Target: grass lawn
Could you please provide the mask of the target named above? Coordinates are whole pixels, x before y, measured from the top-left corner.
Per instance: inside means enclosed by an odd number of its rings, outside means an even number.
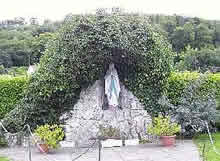
[[[0,161],[10,161],[8,159],[4,157],[0,157]]]
[[[194,138],[194,140],[196,144],[199,149],[201,156],[202,156],[204,144],[205,144],[205,150],[204,154],[205,154],[204,160],[207,161],[220,161],[220,155],[216,154],[213,149],[209,140],[209,139],[208,135],[202,134],[204,135],[200,135]],[[220,153],[220,132],[213,134],[212,135],[214,142],[216,148],[219,153]]]

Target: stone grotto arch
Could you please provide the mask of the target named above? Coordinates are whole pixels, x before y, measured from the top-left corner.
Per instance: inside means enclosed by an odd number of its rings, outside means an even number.
[[[99,91],[103,91],[103,81],[110,64],[113,63],[118,73],[121,87],[122,99],[122,108],[123,112],[116,111],[118,118],[118,122],[132,118],[137,114],[136,120],[141,113],[142,117],[142,135],[144,126],[151,120],[149,115],[153,115],[163,110],[157,102],[163,93],[166,85],[167,79],[172,69],[173,55],[170,45],[149,25],[147,17],[141,15],[123,14],[112,14],[78,15],[70,17],[66,21],[63,26],[49,43],[43,57],[41,58],[38,70],[30,79],[28,86],[23,98],[16,108],[7,115],[3,121],[6,126],[10,127],[13,132],[19,129],[28,122],[34,129],[38,125],[49,123],[60,123],[60,118],[66,118],[65,125],[72,125],[73,118],[80,115],[74,115],[78,108],[81,112],[80,117],[83,118],[83,114],[88,117],[93,110],[96,115],[98,109],[100,116],[99,118],[107,117],[109,110],[103,111],[99,100],[103,94]],[[124,131],[127,131],[127,137],[137,137],[137,133],[133,136],[134,132],[130,132],[126,127],[129,122],[129,120],[123,126]],[[141,112],[134,113],[135,108],[143,110]],[[89,127],[93,122],[88,122],[85,126]],[[110,124],[115,127],[118,123]],[[132,116],[127,117],[131,112]],[[103,120],[112,120],[107,118]]]

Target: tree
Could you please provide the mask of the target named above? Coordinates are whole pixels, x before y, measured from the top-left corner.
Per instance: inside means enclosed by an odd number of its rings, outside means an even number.
[[[192,23],[188,22],[186,23],[185,23],[183,27],[184,28],[185,36],[184,34],[185,40],[185,47],[189,45],[192,46],[193,42],[195,38],[194,27]]]
[[[171,39],[174,49],[179,52],[185,49],[186,46],[191,45],[192,45],[192,44],[194,40],[195,35],[193,29],[194,29],[192,24],[191,23],[187,23],[182,27],[178,27],[176,28],[171,36]]]
[[[213,45],[213,31],[208,28],[205,24],[199,24],[199,25],[195,27],[195,38],[193,46],[194,48],[198,48],[200,49],[206,47],[212,47]]]
[[[25,40],[32,36],[27,32],[14,31],[14,30],[11,31],[5,30],[1,31],[0,32],[0,60],[1,64],[8,68],[8,67],[15,66],[21,66],[28,65],[27,62],[28,54],[26,51],[25,42]]]
[[[197,49],[194,49],[190,47],[192,46],[187,46],[184,52],[183,50],[179,55],[180,55],[179,58],[180,60],[179,61],[176,65],[176,70],[181,71],[190,70],[188,71],[193,70],[197,70],[199,67],[197,57]]]
[[[183,27],[177,27],[172,35],[171,39],[174,49],[176,49],[176,51],[180,51],[184,49],[185,45],[185,40],[186,42],[185,37],[185,33]]]
[[[201,72],[210,71],[215,71],[219,66],[220,68],[220,49],[209,49],[205,48],[200,50],[194,49],[189,46],[188,46],[185,51],[184,51],[180,54],[181,56],[181,60],[176,66],[178,70],[182,71],[187,70],[192,71],[196,70]]]
[[[30,49],[30,65],[32,65],[38,63],[39,63],[40,59],[44,52],[46,48],[47,43],[54,38],[53,37],[54,34],[50,33],[42,33],[44,34],[40,34],[39,37],[34,37],[31,41],[27,40],[28,45],[28,49]]]
[[[185,20],[183,16],[180,16],[175,14],[174,16],[176,17],[177,26],[183,26],[185,24]]]
[[[162,26],[164,30],[168,33],[168,37],[169,39],[171,35],[172,35],[176,28],[176,22],[172,20],[168,19],[168,20],[164,22],[166,23],[162,24],[164,26]]]
[[[220,24],[216,22],[214,24],[214,39],[213,39],[215,47],[220,47]]]

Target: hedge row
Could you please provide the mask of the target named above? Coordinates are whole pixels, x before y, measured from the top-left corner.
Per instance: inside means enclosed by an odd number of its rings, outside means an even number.
[[[28,78],[22,76],[18,77],[0,76],[0,119],[2,119],[5,115],[6,114],[13,109],[15,105],[23,96],[23,91],[24,91],[27,84]]]
[[[206,73],[208,74],[202,74],[195,72],[182,72],[180,73],[172,73],[169,78],[168,80],[167,91],[167,95],[171,102],[172,103],[176,105],[178,104],[178,101],[185,87],[186,88],[189,84],[191,82],[197,79],[201,76],[205,76],[204,82],[201,87],[200,92],[206,93],[209,91],[214,90],[216,95],[217,101],[220,100],[220,73],[218,74]]]
[[[0,77],[0,119],[2,119],[5,115],[7,113],[12,110],[15,104],[22,98],[24,89],[25,89],[28,80],[27,77]],[[180,97],[183,91],[187,86],[190,82],[198,78],[202,74],[200,74],[196,72],[185,72],[181,73],[172,73],[168,79],[167,94],[172,103],[177,105]],[[207,74],[207,78],[202,86],[201,91],[202,92],[206,92],[212,89],[215,89],[217,97],[217,101],[220,105],[220,74]]]

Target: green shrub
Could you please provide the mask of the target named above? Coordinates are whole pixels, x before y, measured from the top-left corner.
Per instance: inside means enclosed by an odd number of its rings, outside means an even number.
[[[203,74],[196,72],[173,72],[168,79],[167,92],[167,94],[166,94],[168,98],[171,102],[172,104],[177,105],[181,96],[183,93],[184,89],[194,81],[204,74]],[[201,95],[203,95],[214,90],[216,95],[216,100],[220,99],[220,73],[218,74],[207,73],[207,78],[203,81],[202,85],[197,89],[200,91]]]
[[[219,130],[220,126],[220,114],[215,110],[220,108],[220,73],[215,74],[209,73],[203,74],[196,72],[180,72],[178,73],[172,73],[168,80],[167,93],[168,102],[164,101],[163,105],[168,105],[170,110],[175,116],[181,125],[183,129],[184,135],[193,136],[197,131],[202,132],[206,129],[202,120],[206,120],[213,125],[214,121],[216,126]]]
[[[202,76],[198,79],[197,79],[190,83],[190,85],[185,88],[178,104],[175,111],[173,112],[175,120],[182,126],[182,133],[187,136],[191,137],[200,132],[204,132],[207,130],[205,124],[204,120],[205,121],[210,124],[210,130],[216,119],[215,117],[216,115],[216,105],[215,96],[214,92],[210,89],[204,90],[205,89],[207,84],[206,83],[208,78],[206,76]]]
[[[26,86],[28,79],[25,77],[17,77],[1,76],[0,79],[0,119],[1,119],[14,108],[16,103],[23,97],[23,92]]]

